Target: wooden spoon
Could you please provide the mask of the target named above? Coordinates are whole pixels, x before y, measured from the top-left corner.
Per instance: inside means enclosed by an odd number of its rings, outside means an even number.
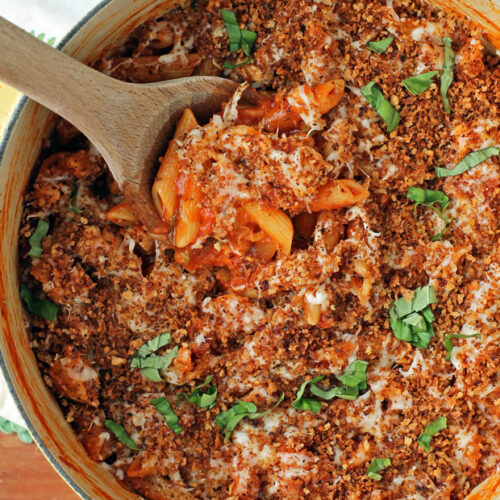
[[[190,107],[199,120],[206,120],[219,110],[223,101],[227,101],[238,86],[235,82],[223,78],[199,76],[147,84],[132,84],[116,80],[90,68],[53,48],[0,17],[0,79],[66,119],[86,135],[102,155],[135,214],[142,222],[151,228],[156,227],[162,222],[154,207],[151,194],[152,179],[158,162],[158,157],[162,154],[176,122],[185,108]]]

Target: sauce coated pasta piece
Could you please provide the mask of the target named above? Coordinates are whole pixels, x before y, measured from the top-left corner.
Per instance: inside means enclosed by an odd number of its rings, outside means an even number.
[[[287,96],[280,92],[276,93],[273,97],[269,96],[262,96],[256,106],[239,107],[237,123],[252,125],[261,124],[265,131],[274,131],[289,132],[295,130],[299,130],[306,125],[311,128],[311,120],[319,121],[321,115],[326,114],[337,105],[343,96],[345,84],[342,80],[335,80],[312,86],[305,84],[296,88]]]
[[[201,222],[201,191],[197,180],[191,176],[182,174],[178,180],[177,185],[179,193],[179,215],[176,227],[175,244],[178,248],[183,248],[195,242],[199,233]]]
[[[106,218],[111,222],[117,225],[125,227],[137,225],[139,221],[135,216],[132,210],[126,201],[124,201],[108,210],[106,214]]]
[[[369,193],[365,188],[356,181],[348,179],[332,180],[320,188],[310,205],[311,211],[318,211],[336,209],[356,204],[364,200],[368,197]]]
[[[186,108],[178,123],[173,137],[163,158],[152,189],[152,195],[155,206],[160,216],[167,222],[173,217],[177,202],[177,190],[176,181],[178,176],[179,166],[179,160],[177,155],[178,145],[176,140],[181,138],[197,126],[197,121],[190,109]]]
[[[277,243],[281,251],[286,255],[290,255],[293,237],[293,226],[288,216],[282,211],[264,203],[255,201],[243,203],[243,208],[250,218]]]
[[[345,82],[340,80],[330,81],[313,86],[305,84],[295,88],[288,98],[292,110],[298,113],[305,113],[312,109],[321,115],[325,114],[335,107],[340,101],[344,94]]]

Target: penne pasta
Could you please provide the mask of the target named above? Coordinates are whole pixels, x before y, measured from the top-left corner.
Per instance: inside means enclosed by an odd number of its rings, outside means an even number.
[[[155,206],[159,214],[164,220],[169,221],[173,215],[177,204],[177,190],[176,183],[179,167],[179,161],[176,153],[179,148],[175,139],[179,139],[198,125],[195,117],[190,109],[186,108],[178,123],[173,137],[163,158],[155,179],[152,190],[152,195]]]
[[[265,232],[277,243],[280,250],[286,255],[290,254],[293,237],[293,226],[288,216],[281,210],[270,206],[262,202],[254,201],[243,203],[243,208],[252,221],[256,224]]]
[[[465,500],[494,500],[500,498],[500,472],[496,472],[490,477],[475,488],[472,491],[466,498]]]
[[[322,211],[317,218],[317,224],[315,230],[317,235],[319,233],[324,242],[327,251],[330,252],[334,249],[340,240],[344,231],[344,227],[341,221],[336,216],[336,214],[330,211]]]
[[[326,210],[337,209],[347,206],[353,205],[362,201],[368,197],[369,193],[363,186],[354,180],[345,179],[331,181],[320,188],[312,201],[309,205],[310,210],[314,212]]]
[[[175,245],[179,248],[183,248],[195,242],[199,233],[201,221],[201,190],[193,178],[183,176],[180,180],[181,190],[180,188],[179,215],[175,232]]]
[[[305,318],[308,324],[313,326],[317,325],[319,321],[321,316],[322,308],[321,304],[315,304],[308,302],[305,298],[304,302]]]
[[[266,235],[266,237],[259,240],[254,243],[250,251],[250,255],[254,254],[258,259],[265,263],[269,262],[274,256],[278,248],[278,243]]]
[[[129,205],[124,201],[108,210],[106,214],[106,218],[111,222],[117,225],[125,227],[128,226],[132,226],[138,224],[138,220],[133,213]]]
[[[311,108],[321,115],[325,114],[335,107],[344,95],[345,84],[344,81],[340,80],[330,81],[313,86],[305,84],[295,88],[289,97],[290,106],[292,110],[297,113],[305,113]]]

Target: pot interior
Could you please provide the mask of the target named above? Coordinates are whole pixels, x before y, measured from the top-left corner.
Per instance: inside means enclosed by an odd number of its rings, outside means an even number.
[[[52,113],[31,100],[23,99],[17,109],[4,139],[0,162],[0,263],[2,270],[0,277],[0,327],[2,334],[0,345],[0,362],[10,387],[35,439],[53,465],[83,498],[126,500],[137,496],[121,487],[111,474],[90,459],[68,424],[64,420],[58,404],[41,377],[35,358],[30,348],[19,295],[17,242],[22,209],[23,193],[29,182],[31,171],[39,155],[43,140],[51,131],[55,118]],[[119,44],[134,27],[147,20],[180,3],[179,0],[106,0],[99,6],[63,41],[61,49],[78,60],[87,61],[95,57],[107,46]],[[453,1],[437,0],[432,2],[446,8],[455,8],[475,21],[489,33],[491,43],[500,48],[500,5],[493,0],[457,0]]]

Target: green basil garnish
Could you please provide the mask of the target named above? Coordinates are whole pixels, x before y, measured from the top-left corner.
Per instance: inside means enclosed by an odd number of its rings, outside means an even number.
[[[361,360],[354,360],[347,368],[343,375],[337,376],[336,377],[341,383],[349,387],[356,387],[362,390],[366,389],[367,385],[366,383],[367,377],[366,373],[368,364],[368,362]]]
[[[158,350],[171,342],[171,337],[169,333],[163,333],[143,344],[138,350],[130,362],[130,368],[140,368],[144,376],[150,380],[156,382],[162,382],[163,380],[158,370],[167,369],[177,354],[178,350],[178,346],[175,347],[165,355],[161,356],[153,354]]]
[[[48,232],[49,228],[49,223],[41,219],[39,219],[35,230],[32,235],[28,240],[31,247],[27,255],[34,258],[38,258],[43,252],[41,245],[42,240]]]
[[[449,100],[447,94],[450,86],[453,80],[454,67],[455,63],[455,55],[451,44],[453,43],[449,37],[445,37],[441,39],[445,48],[444,61],[441,73],[440,91],[444,107],[446,113],[450,114],[450,105]]]
[[[308,410],[315,414],[319,412],[321,408],[321,402],[311,398],[304,397],[304,393],[308,385],[317,383],[322,380],[325,376],[319,376],[302,383],[297,393],[296,392],[296,397],[292,404],[293,408],[304,410]]]
[[[388,37],[378,41],[371,41],[366,44],[366,47],[371,50],[379,54],[380,54],[384,53],[394,40],[394,36],[390,36]]]
[[[374,458],[368,467],[366,472],[366,476],[372,479],[379,481],[382,479],[382,476],[378,473],[384,470],[391,465],[391,460],[387,458]]]
[[[343,385],[324,390],[316,384],[324,378],[324,376],[319,376],[302,383],[296,395],[296,399],[293,401],[292,406],[297,409],[308,410],[315,414],[319,412],[321,408],[321,402],[312,398],[304,397],[305,390],[310,384],[310,392],[317,397],[326,400],[330,400],[336,397],[343,399],[354,400],[359,396],[359,392],[367,388],[367,381],[366,373],[368,362],[361,360],[354,360],[346,369],[343,375],[336,376],[337,380],[343,384]]]
[[[237,21],[234,12],[228,9],[221,9],[221,15],[228,34],[230,45],[230,52],[234,52],[240,48],[240,44],[242,35]]]
[[[500,147],[496,146],[492,146],[476,151],[472,152],[466,155],[453,169],[449,169],[438,167],[435,168],[436,177],[441,178],[443,177],[454,176],[464,173],[494,156],[498,156],[500,152]]]
[[[233,69],[250,63],[250,64],[254,62],[254,58],[250,57],[249,58],[239,63],[235,64],[233,64],[227,61],[224,62],[224,67],[228,69]]]
[[[59,307],[48,299],[40,299],[35,296],[33,292],[26,284],[22,284],[20,288],[20,296],[26,304],[27,308],[30,312],[46,319],[50,321],[55,321],[58,313]]]
[[[472,334],[468,335],[464,334],[445,334],[443,343],[447,351],[447,354],[445,358],[446,361],[450,361],[452,353],[453,347],[452,339],[456,339],[473,338],[481,339],[481,335],[479,334]]]
[[[129,448],[134,450],[138,450],[140,449],[132,439],[128,435],[125,430],[123,426],[111,420],[107,419],[105,422],[105,427],[112,431],[115,436],[118,440],[124,444]]]
[[[205,387],[211,383],[213,376],[209,375],[203,383],[195,387],[191,394],[189,395],[182,393],[177,394],[179,404],[181,397],[183,397],[190,403],[195,404],[200,408],[208,410],[215,406],[215,403],[217,396],[218,391],[216,385],[211,385],[205,393],[200,390]]]
[[[357,387],[341,386],[337,386],[327,390],[324,390],[315,384],[311,385],[311,393],[320,398],[326,400],[330,400],[336,397],[341,399],[354,400],[358,397],[359,391]]]
[[[230,435],[241,420],[246,417],[246,418],[255,419],[260,418],[266,415],[276,408],[284,399],[284,392],[277,402],[272,407],[265,411],[261,412],[257,412],[257,408],[255,404],[250,402],[242,401],[237,402],[234,406],[227,410],[220,413],[213,421],[225,432],[225,439],[229,440]]]
[[[229,37],[229,47],[231,54],[241,48],[246,56],[250,56],[254,43],[257,37],[257,33],[244,29],[240,29],[234,12],[228,9],[221,9],[221,15]],[[224,66],[229,69],[235,68],[253,62],[253,58],[249,57],[248,59],[240,63],[234,65],[228,62],[224,62]]]
[[[250,56],[250,54],[253,48],[254,42],[255,42],[257,37],[257,33],[251,31],[245,30],[241,30],[241,38],[240,45],[245,55]]]
[[[434,211],[443,220],[445,225],[442,231],[434,235],[431,239],[431,241],[435,241],[441,239],[449,224],[450,220],[442,213],[447,207],[449,203],[449,197],[442,192],[437,190],[432,190],[415,187],[409,187],[407,195],[408,199],[415,201],[415,208],[420,205],[427,207]],[[434,204],[440,205],[438,209]]]
[[[168,345],[171,341],[171,337],[170,333],[166,332],[159,335],[151,339],[141,346],[137,351],[135,356],[139,357],[144,358],[160,349],[162,347]]]
[[[390,133],[396,129],[400,121],[400,115],[391,103],[383,95],[381,91],[374,81],[372,81],[361,89],[361,93],[369,102],[387,125],[388,131]]]
[[[173,410],[168,400],[163,397],[150,400],[150,404],[155,407],[160,414],[164,417],[167,424],[174,432],[176,434],[180,434],[183,430],[179,423],[179,419]]]
[[[366,374],[368,362],[361,360],[354,360],[347,368],[343,375],[337,376],[335,377],[344,385],[335,387],[328,390],[323,390],[314,383],[311,387],[311,393],[322,399],[330,400],[336,397],[350,400],[354,400],[359,396],[359,392],[367,388],[367,376]]]
[[[395,301],[389,312],[390,324],[396,338],[409,342],[416,347],[423,348],[427,348],[431,339],[434,335],[432,324],[434,320],[434,316],[430,308],[430,304],[438,303],[434,288],[430,285],[415,289],[413,299],[411,303],[408,302],[402,297]]]
[[[430,451],[430,445],[432,437],[440,431],[447,428],[447,421],[446,417],[440,417],[431,423],[427,425],[423,433],[418,436],[417,441],[424,450],[429,453]]]
[[[438,74],[438,71],[430,71],[425,73],[407,78],[403,80],[402,84],[412,95],[416,96],[425,91],[429,88],[432,83],[433,78]]]

